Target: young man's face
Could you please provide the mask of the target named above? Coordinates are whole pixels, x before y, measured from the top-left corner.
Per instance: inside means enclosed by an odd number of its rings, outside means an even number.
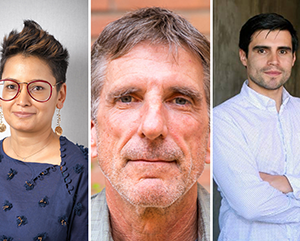
[[[294,53],[292,51],[292,39],[289,31],[283,30],[284,31],[276,30],[272,31],[266,30],[255,32],[252,36],[252,40],[249,45],[248,50],[248,58],[243,50],[240,50],[240,58],[243,65],[247,67],[247,71],[250,88],[251,87],[261,94],[269,90],[275,90],[281,88],[284,83],[288,80],[291,74],[291,70],[296,58]]]

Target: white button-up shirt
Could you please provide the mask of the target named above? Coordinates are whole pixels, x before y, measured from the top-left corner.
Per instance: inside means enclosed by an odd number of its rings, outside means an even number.
[[[276,104],[274,100],[260,94],[249,88],[246,80],[239,95],[232,98],[215,108],[213,114],[213,168],[214,178],[219,188],[222,198],[219,221],[221,232],[218,240],[258,241],[281,240],[300,241],[300,99],[290,96],[284,88],[283,93],[282,104],[278,113],[276,109]],[[275,175],[286,175],[293,189],[292,193],[285,194],[274,188],[260,178],[259,172]]]

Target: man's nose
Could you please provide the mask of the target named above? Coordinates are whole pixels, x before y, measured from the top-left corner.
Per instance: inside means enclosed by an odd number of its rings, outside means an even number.
[[[167,112],[168,110],[166,109],[161,101],[156,100],[151,103],[145,103],[141,111],[141,120],[140,125],[138,130],[138,134],[142,137],[145,137],[151,140],[155,140],[157,138],[164,138],[166,137],[168,133],[167,120]]]
[[[271,52],[269,56],[268,63],[270,65],[277,65],[279,62],[279,57],[277,52]]]

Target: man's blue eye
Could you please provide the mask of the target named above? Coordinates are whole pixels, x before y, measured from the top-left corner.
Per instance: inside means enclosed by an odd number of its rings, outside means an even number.
[[[176,98],[175,101],[175,103],[179,105],[183,105],[187,104],[188,101],[186,99],[182,98]]]
[[[132,96],[124,96],[120,98],[121,102],[126,103],[132,102]]]

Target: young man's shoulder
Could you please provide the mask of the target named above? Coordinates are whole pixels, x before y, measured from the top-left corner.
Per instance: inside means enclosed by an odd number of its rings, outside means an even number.
[[[239,112],[243,109],[245,105],[245,101],[243,97],[239,94],[237,94],[224,102],[213,108],[213,115],[214,117],[223,116],[230,116],[231,114],[232,113]]]

